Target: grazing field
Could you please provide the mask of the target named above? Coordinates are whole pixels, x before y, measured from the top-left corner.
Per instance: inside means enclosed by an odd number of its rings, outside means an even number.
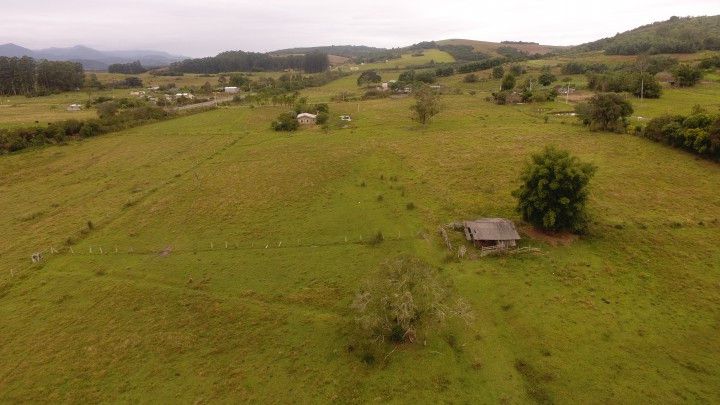
[[[90,99],[103,95],[108,96],[125,94],[129,91],[115,90],[89,93],[85,92],[67,92],[49,96],[37,97],[14,96],[6,97],[0,97],[0,128],[20,127],[37,124],[42,125],[52,122],[69,119],[82,119],[98,117],[94,109],[84,109],[80,111],[67,111],[67,107],[71,104],[84,104]]]
[[[480,93],[443,97],[443,110],[426,129],[409,120],[410,97],[330,105],[332,115],[353,113],[352,127],[340,130],[305,128],[291,134],[272,132],[268,125],[283,107],[229,107],[82,141],[0,157],[0,230],[0,402],[227,402],[250,401],[307,402],[620,403],[677,402],[713,403],[720,401],[720,197],[720,165],[629,135],[588,132],[569,117],[544,120],[542,109],[567,109],[561,101],[544,105],[495,106]],[[589,235],[573,241],[529,237],[524,225],[522,245],[540,248],[541,254],[457,261],[449,260],[436,231],[441,223],[486,216],[504,216],[519,222],[511,195],[528,155],[550,144],[558,145],[599,167],[591,185],[590,212],[593,219]],[[439,330],[421,342],[389,348],[386,357],[369,366],[348,346],[352,340],[350,301],[365,276],[386,259],[405,253],[427,259],[472,307],[476,318],[468,327]],[[669,90],[662,99],[635,106],[645,116],[717,103],[718,83],[687,90]],[[318,101],[356,83],[355,75],[303,93]],[[44,251],[45,262],[30,264],[30,254]],[[377,231],[385,235],[382,244],[366,243]]]

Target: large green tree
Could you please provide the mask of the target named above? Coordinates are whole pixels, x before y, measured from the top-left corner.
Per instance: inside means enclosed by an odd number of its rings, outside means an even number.
[[[367,70],[360,74],[357,80],[357,85],[360,86],[376,83],[380,83],[382,80],[381,76],[377,72],[373,70]]]
[[[585,207],[588,196],[588,184],[597,169],[591,164],[582,162],[568,152],[551,147],[546,147],[542,153],[533,154],[530,161],[523,170],[521,177],[521,186],[512,193],[518,200],[517,210],[521,213],[523,219],[537,228],[548,231],[570,231],[578,233],[585,231],[587,224],[587,218]]]

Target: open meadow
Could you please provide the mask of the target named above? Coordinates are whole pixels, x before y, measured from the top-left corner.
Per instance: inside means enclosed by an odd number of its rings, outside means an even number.
[[[498,106],[484,99],[500,81],[466,84],[458,74],[440,82],[464,88],[463,94],[442,96],[442,110],[426,128],[409,120],[412,97],[330,104],[331,117],[352,113],[353,123],[344,129],[303,128],[292,134],[271,131],[270,122],[287,108],[266,106],[231,106],[59,146],[31,149],[0,158],[0,346],[0,402],[156,402],[199,403],[260,401],[306,403],[324,402],[593,403],[720,403],[720,165],[636,136],[587,131],[572,117],[544,118],[546,111],[572,109],[562,102]],[[441,224],[480,217],[507,217],[522,225],[510,192],[517,188],[523,162],[546,145],[558,145],[599,168],[591,183],[589,235],[561,240],[539,236],[523,224],[521,245],[539,248],[538,254],[453,260],[436,232]],[[398,345],[372,364],[363,361],[353,346],[351,301],[365,277],[381,263],[404,253],[426,259],[472,308],[475,319],[467,326],[450,325],[418,343]],[[693,89],[668,89],[660,100],[633,101],[637,116],[652,117],[669,111],[687,114],[694,104],[717,109],[720,83],[706,82]],[[355,74],[301,93],[316,103],[342,91],[358,91]],[[45,261],[31,265],[30,254],[44,251]],[[15,119],[1,112],[2,126]],[[381,231],[384,241],[368,243]]]

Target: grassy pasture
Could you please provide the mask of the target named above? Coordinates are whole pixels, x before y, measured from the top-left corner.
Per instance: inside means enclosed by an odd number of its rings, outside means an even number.
[[[62,146],[32,150],[0,158],[0,230],[0,402],[37,401],[92,402],[102,401],[213,402],[261,401],[298,402],[420,402],[523,403],[550,401],[568,403],[720,402],[720,309],[720,193],[720,166],[633,136],[587,132],[569,117],[543,122],[544,109],[568,109],[561,101],[541,105],[495,106],[483,97],[497,82],[475,83],[479,94],[443,97],[444,109],[425,130],[408,120],[411,99],[389,99],[331,105],[332,114],[353,113],[353,128],[326,132],[314,127],[291,134],[272,133],[268,124],[283,108],[224,108]],[[541,248],[541,255],[449,262],[436,234],[438,224],[486,215],[516,218],[512,196],[523,161],[546,144],[560,145],[600,168],[592,184],[590,235],[564,247],[526,237],[522,244]],[[399,347],[383,362],[368,367],[349,349],[349,302],[364,276],[386,258],[408,252],[429,260],[473,307],[477,319],[466,328],[451,327],[428,337],[421,345]],[[720,84],[708,83],[691,90],[669,89],[661,100],[634,102],[638,115],[650,117],[670,109],[679,113],[697,103],[715,107]],[[354,75],[302,93],[322,102],[343,89],[356,87]],[[387,239],[376,247],[362,243],[379,230]],[[31,252],[45,250],[45,264],[30,265]],[[441,79],[455,84],[463,76]]]
[[[94,109],[86,109],[71,112],[67,111],[68,105],[76,103],[83,104],[90,99],[101,95],[110,96],[116,96],[128,93],[119,90],[101,92],[95,91],[91,93],[83,92],[67,92],[48,96],[36,97],[14,96],[0,98],[0,128],[21,127],[37,124],[44,125],[48,123],[73,118],[82,119],[98,117]]]
[[[410,53],[402,54],[400,59],[392,59],[385,62],[368,63],[361,65],[343,65],[342,69],[346,70],[352,67],[357,67],[360,71],[369,70],[398,70],[405,69],[411,66],[428,64],[433,61],[436,63],[451,63],[455,61],[453,57],[446,52],[435,49],[422,50],[423,56],[414,56]]]

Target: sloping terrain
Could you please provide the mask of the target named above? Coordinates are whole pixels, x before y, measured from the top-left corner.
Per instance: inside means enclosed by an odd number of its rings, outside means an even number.
[[[326,132],[308,127],[292,134],[271,132],[269,123],[283,107],[230,107],[61,146],[0,157],[0,230],[0,402],[238,402],[242,401],[315,402],[468,402],[473,403],[720,402],[720,292],[720,194],[720,166],[629,135],[591,133],[560,117],[545,123],[535,106],[497,106],[470,95],[444,96],[443,110],[426,130],[409,121],[409,98],[331,104],[332,115],[353,114],[352,128]],[[541,248],[539,255],[449,261],[435,229],[450,221],[487,216],[517,217],[512,196],[524,160],[547,144],[557,144],[599,167],[592,185],[590,211],[594,221],[589,235],[568,245],[553,246],[526,236],[522,245]],[[405,253],[427,259],[473,308],[476,320],[463,329],[437,330],[418,344],[397,346],[380,362],[367,366],[348,344],[352,341],[350,301],[364,277],[386,259]],[[669,109],[690,111],[694,92],[682,90],[647,103],[638,112],[650,116]],[[352,76],[305,93],[318,101],[355,82]],[[718,92],[718,83],[707,83],[696,89],[704,104]],[[381,230],[385,241],[371,246],[364,242]],[[32,265],[30,254],[44,251],[44,263]]]
[[[703,50],[720,50],[720,15],[714,16],[688,17],[673,17],[666,21],[657,22],[643,26],[618,34],[613,37],[602,39],[575,47],[574,50],[587,51],[596,51],[601,50],[610,55],[634,55],[646,53],[652,54],[671,53],[691,53]]]
[[[494,57],[501,56],[498,52],[498,48],[512,48],[530,54],[545,54],[566,48],[559,46],[542,45],[534,43],[514,43],[516,42],[500,43],[463,39],[449,39],[447,40],[437,41],[437,45],[459,45],[472,46],[474,50]]]

